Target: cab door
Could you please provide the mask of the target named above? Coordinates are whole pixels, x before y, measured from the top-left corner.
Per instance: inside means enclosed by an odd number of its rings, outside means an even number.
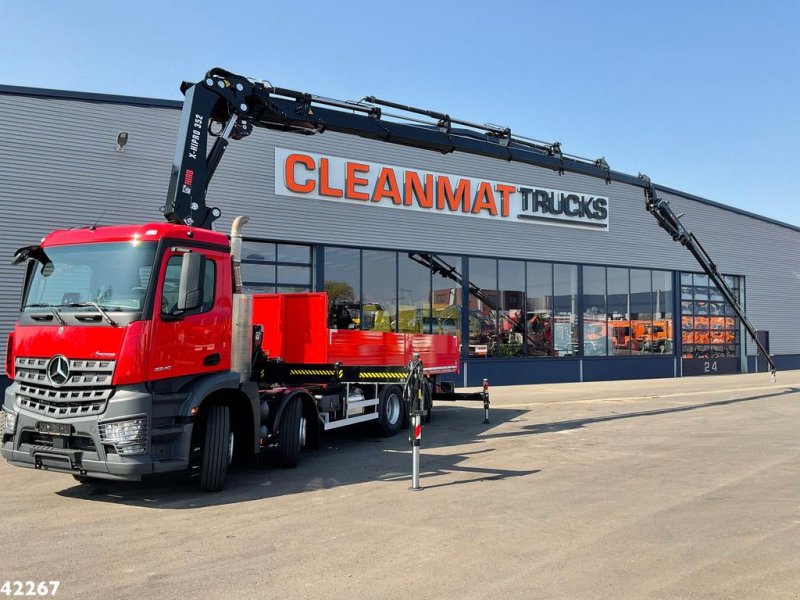
[[[191,376],[230,369],[231,320],[230,257],[227,253],[194,248],[188,251],[202,253],[206,258],[202,275],[203,287],[202,303],[198,308],[182,313],[177,310],[177,302],[182,260],[185,248],[169,248],[161,264],[153,316],[152,350],[149,359],[149,380]]]

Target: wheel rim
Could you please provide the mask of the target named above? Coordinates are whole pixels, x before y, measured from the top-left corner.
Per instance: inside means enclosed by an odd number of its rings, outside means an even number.
[[[299,436],[300,448],[305,447],[306,443],[307,431],[307,422],[305,417],[300,418]]]
[[[399,421],[401,414],[401,402],[397,393],[393,393],[387,398],[386,407],[386,411],[387,421],[393,424]]]
[[[231,464],[233,459],[234,443],[234,433],[230,431],[228,442],[228,456],[227,458],[229,466]]]

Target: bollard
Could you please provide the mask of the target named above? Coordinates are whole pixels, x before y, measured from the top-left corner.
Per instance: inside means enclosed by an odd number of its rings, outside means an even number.
[[[409,490],[418,491],[422,489],[420,485],[420,453],[422,426],[422,419],[424,408],[424,397],[423,393],[424,377],[423,366],[418,354],[414,353],[408,367],[408,373],[404,393],[407,399],[410,416],[409,440],[412,447],[412,484]]]
[[[483,390],[482,394],[483,398],[484,416],[483,424],[490,424],[489,415],[489,408],[490,404],[489,397],[489,386],[488,379],[484,378],[483,381]]]
[[[421,413],[416,410],[412,417],[412,424],[411,422],[412,431],[412,485],[409,489],[413,491],[419,491],[422,489],[420,485],[420,449],[422,428],[421,421]]]

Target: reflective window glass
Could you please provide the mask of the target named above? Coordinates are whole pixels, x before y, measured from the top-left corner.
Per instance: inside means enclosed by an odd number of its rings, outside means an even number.
[[[324,251],[324,268],[325,280],[322,288],[327,294],[329,327],[341,329],[358,329],[361,320],[360,301],[361,296],[360,275],[360,250],[348,248],[326,247]]]
[[[584,308],[583,321],[583,356],[607,356],[609,344],[607,325],[606,267],[583,266],[583,304]]]
[[[524,356],[525,351],[524,345],[525,319],[524,315],[525,303],[525,263],[521,261],[501,260],[498,263],[499,292],[498,331],[498,342],[497,355],[503,357],[513,357]]]
[[[553,266],[549,263],[528,262],[527,267],[527,284],[526,325],[526,352],[528,356],[553,356],[552,311],[553,301],[552,297],[553,283],[552,272]]]
[[[387,331],[396,331],[397,323],[397,253],[393,252],[369,250],[362,250],[362,279],[363,285],[361,309],[361,329],[366,330]]]
[[[460,257],[444,255],[431,255],[439,267],[432,273],[431,328],[433,333],[456,334],[461,341],[461,315],[462,305],[461,280],[463,272],[463,259]]]
[[[499,303],[497,284],[497,261],[493,259],[469,258],[469,271],[470,287],[473,291],[470,296],[469,303],[469,356],[480,357],[494,356],[497,352],[497,311]]]
[[[608,267],[607,272],[607,291],[608,335],[610,340],[609,349],[609,354],[618,355],[629,355],[632,335],[630,320],[629,275],[629,270],[625,268],[616,268]]]
[[[575,356],[578,344],[577,312],[578,308],[577,296],[578,288],[578,270],[576,265],[555,264],[553,271],[554,286],[553,309],[553,335],[554,355],[559,356]]]
[[[399,252],[398,257],[398,275],[399,279],[398,296],[398,331],[413,333],[439,333],[440,327],[433,327],[430,307],[431,297],[431,281],[430,266],[431,256],[417,253],[409,253]]]

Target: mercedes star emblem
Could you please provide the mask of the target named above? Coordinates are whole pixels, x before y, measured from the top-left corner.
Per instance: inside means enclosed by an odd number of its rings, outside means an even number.
[[[55,355],[49,362],[47,368],[47,376],[49,380],[54,386],[59,387],[65,384],[69,379],[70,374],[69,367],[69,361],[64,355]]]

